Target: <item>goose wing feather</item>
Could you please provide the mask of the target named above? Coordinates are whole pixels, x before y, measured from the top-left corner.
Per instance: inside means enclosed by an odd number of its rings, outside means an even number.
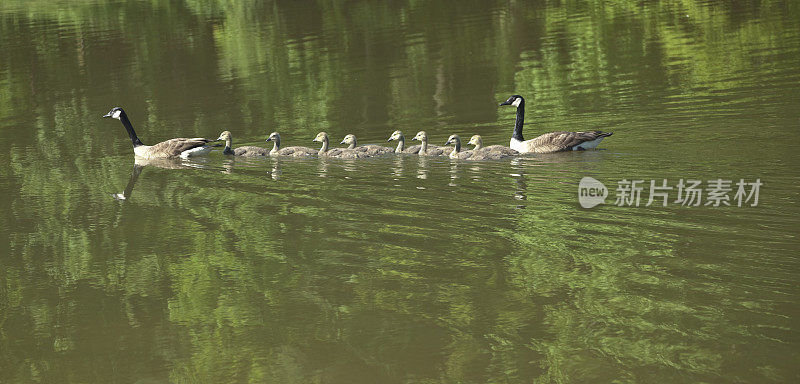
[[[153,145],[149,148],[149,152],[154,155],[163,155],[167,157],[175,157],[180,156],[182,152],[195,148],[205,146],[211,141],[204,138],[174,138]]]
[[[599,131],[571,132],[561,131],[544,134],[525,142],[527,147],[533,150],[530,152],[541,153],[548,153],[569,150],[576,146],[586,142],[595,140],[599,138],[608,136],[610,134]]]

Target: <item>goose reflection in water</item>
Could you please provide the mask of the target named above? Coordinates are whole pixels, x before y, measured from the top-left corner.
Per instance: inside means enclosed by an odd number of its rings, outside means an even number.
[[[328,160],[324,158],[320,158],[318,162],[317,172],[319,177],[326,177],[328,176],[329,168],[329,164]]]
[[[514,196],[515,200],[523,202],[527,200],[527,183],[523,165],[525,163],[520,159],[514,159],[510,162],[513,170],[510,175],[513,178],[515,186]],[[526,209],[526,204],[522,203],[515,206],[518,209]]]
[[[199,161],[176,158],[167,158],[145,159],[136,157],[134,162],[131,174],[128,182],[123,192],[110,194],[113,199],[120,201],[125,201],[130,199],[135,185],[144,168],[148,166],[165,169],[189,169],[206,168],[205,161]]]
[[[281,167],[281,161],[278,159],[273,159],[271,172],[270,173],[271,178],[276,181],[280,179],[282,174]]]
[[[404,173],[404,157],[402,156],[396,156],[393,161],[392,171],[393,179],[393,180],[397,181],[402,178],[402,177]]]
[[[459,169],[459,163],[454,161],[451,163],[449,171],[450,175],[450,181],[447,185],[454,187],[459,185],[456,182],[459,177],[459,173],[458,175]]]
[[[418,159],[418,166],[417,175],[416,177],[423,180],[428,178],[429,170],[427,169],[428,159],[427,157],[423,156],[419,156]]]

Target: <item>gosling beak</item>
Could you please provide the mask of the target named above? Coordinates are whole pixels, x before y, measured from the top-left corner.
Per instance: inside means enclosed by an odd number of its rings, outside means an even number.
[[[393,140],[391,137],[387,139],[387,142],[389,142]]]
[[[451,144],[452,141],[451,140],[447,140],[444,145],[448,145]]]
[[[106,114],[101,117],[106,118],[112,117],[112,113],[110,112]]]
[[[345,144],[345,140],[343,140],[339,143],[341,144]]]

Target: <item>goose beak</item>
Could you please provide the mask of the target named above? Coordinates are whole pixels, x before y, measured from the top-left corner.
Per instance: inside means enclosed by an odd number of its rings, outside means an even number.
[[[102,116],[103,118],[107,118],[112,117],[112,116],[111,112],[108,113]]]
[[[511,105],[512,104],[508,101],[507,101],[500,103],[499,106]]]
[[[391,137],[387,139],[387,143],[388,142],[392,141],[392,138]]]
[[[451,144],[452,141],[451,140],[447,140],[444,145],[448,145]]]

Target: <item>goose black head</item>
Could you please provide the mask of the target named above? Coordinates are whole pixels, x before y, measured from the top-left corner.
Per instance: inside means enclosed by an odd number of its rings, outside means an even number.
[[[107,114],[103,115],[103,118],[112,118],[120,120],[121,116],[125,114],[124,110],[120,107],[113,107]]]
[[[522,96],[518,95],[512,95],[504,102],[499,104],[500,106],[511,105],[517,107],[518,107],[522,104],[524,104],[524,99]]]

